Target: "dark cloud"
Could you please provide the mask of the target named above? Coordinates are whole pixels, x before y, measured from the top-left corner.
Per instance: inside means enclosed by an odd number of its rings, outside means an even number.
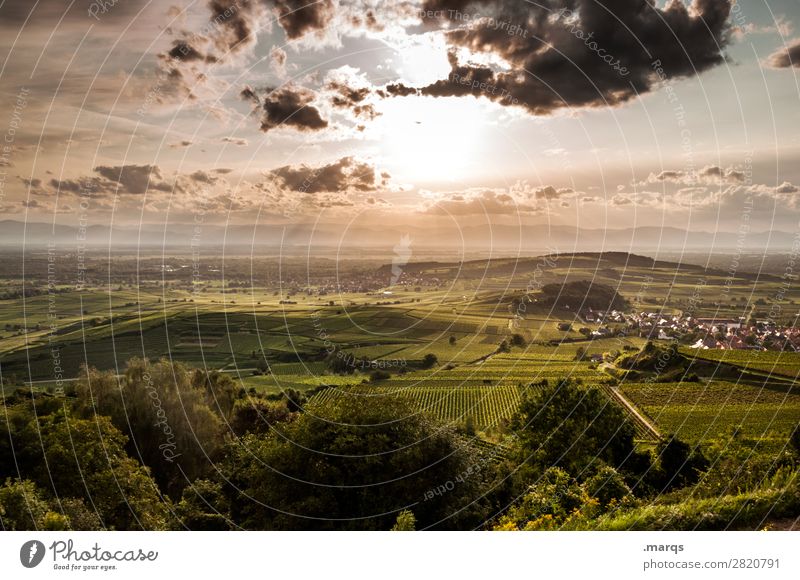
[[[542,116],[562,107],[594,107],[618,105],[649,91],[661,81],[695,75],[725,61],[722,50],[730,41],[731,29],[728,19],[732,0],[694,0],[690,8],[680,1],[668,2],[664,8],[657,8],[651,0],[571,0],[567,2],[552,0],[536,3],[483,0],[473,2],[462,0],[425,0],[423,10],[463,11],[471,16],[467,24],[456,17],[449,23],[454,28],[445,32],[448,43],[455,48],[464,47],[475,53],[493,53],[510,64],[510,70],[502,70],[460,62],[452,52],[450,77],[420,89],[421,94],[436,96],[481,96],[505,105],[516,105]],[[408,94],[408,88],[401,86],[388,94]]]
[[[562,194],[552,186],[547,186],[540,188],[535,191],[535,197],[538,199],[545,199],[549,200],[556,199]]]
[[[168,192],[173,190],[173,185],[164,181],[159,167],[154,165],[125,165],[121,166],[95,166],[94,171],[103,177],[118,184],[122,189],[120,193],[143,194],[150,190],[155,190]]]
[[[351,86],[342,80],[336,79],[330,79],[325,86],[325,90],[332,92],[331,103],[334,107],[351,110],[356,117],[361,117],[371,120],[380,115],[372,104],[363,102],[373,93],[372,88],[364,86],[356,88]]]
[[[273,11],[277,14],[279,24],[283,29],[288,39],[292,40],[300,38],[308,33],[324,30],[332,20],[335,14],[335,6],[333,0],[273,0],[268,3],[274,5]]]
[[[208,4],[210,15],[208,21],[197,30],[192,32],[184,32],[182,37],[174,40],[171,49],[159,55],[162,62],[159,76],[163,88],[164,100],[169,99],[174,100],[187,97],[194,98],[192,87],[206,81],[205,66],[226,61],[255,42],[255,32],[259,24],[259,20],[265,13],[263,2],[259,0],[211,0]]]
[[[219,178],[209,173],[202,170],[198,170],[186,176],[191,180],[197,183],[207,184],[212,185],[216,183],[219,179]]]
[[[785,182],[776,188],[776,193],[785,194],[797,193],[800,189],[796,186],[789,182]]]
[[[768,60],[768,64],[775,68],[789,68],[791,67],[800,68],[800,39],[798,39],[786,46],[782,47],[769,56]]]
[[[373,192],[388,185],[388,174],[384,173],[378,174],[371,164],[357,160],[352,157],[344,157],[333,163],[317,167],[311,167],[307,165],[291,166],[284,166],[270,171],[268,175],[287,190],[294,192],[314,194],[321,193],[333,193],[346,191],[367,192]]]
[[[398,96],[402,97],[405,96],[418,95],[421,91],[416,88],[406,86],[401,83],[393,83],[385,86],[383,89],[378,91],[378,94],[383,97],[390,96]]]
[[[176,149],[185,148],[190,146],[194,143],[193,142],[189,140],[183,140],[170,144],[170,148]]]
[[[294,85],[287,85],[278,89],[272,90],[267,89],[264,99],[260,99],[253,89],[245,87],[240,94],[243,99],[251,101],[259,106],[261,125],[261,130],[265,132],[281,127],[288,127],[301,131],[318,131],[328,127],[328,122],[322,118],[318,109],[312,104],[316,97],[316,93],[309,89]]]
[[[721,168],[717,166],[707,166],[702,168],[699,174],[701,177],[705,177],[720,178],[723,176],[723,172]]]
[[[670,170],[665,170],[656,175],[655,179],[659,181],[672,181],[680,179],[686,174],[682,171]]]
[[[53,178],[49,182],[49,186],[55,191],[63,194],[80,195],[92,198],[97,198],[102,197],[108,194],[112,194],[119,188],[118,183],[94,176],[89,177],[82,177],[75,179],[67,179],[61,180]]]
[[[716,184],[723,183],[742,183],[746,176],[743,172],[732,167],[722,168],[715,165],[707,165],[697,171],[691,172],[680,170],[664,170],[657,174],[650,174],[645,183],[665,182],[689,185],[707,183],[712,183]]]
[[[169,59],[185,62],[207,62],[212,63],[217,61],[217,58],[209,54],[205,54],[193,46],[186,40],[174,40],[172,49],[166,53],[165,57]]]

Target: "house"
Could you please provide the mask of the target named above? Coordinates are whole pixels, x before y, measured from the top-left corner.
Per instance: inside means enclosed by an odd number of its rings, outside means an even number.
[[[708,336],[707,337],[700,339],[692,345],[692,348],[708,350],[706,349],[712,349],[721,348],[721,344],[712,337]]]

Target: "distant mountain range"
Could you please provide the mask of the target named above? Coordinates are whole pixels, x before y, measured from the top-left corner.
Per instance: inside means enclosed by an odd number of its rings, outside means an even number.
[[[106,247],[113,246],[181,249],[188,250],[193,247],[260,248],[282,248],[294,251],[307,248],[383,249],[389,252],[407,235],[410,239],[410,247],[477,251],[486,250],[509,252],[651,251],[656,250],[717,252],[746,251],[787,251],[793,246],[794,234],[780,231],[752,232],[744,236],[731,232],[717,232],[689,231],[677,228],[641,227],[617,229],[589,229],[566,226],[472,226],[456,229],[381,226],[348,228],[330,224],[315,226],[311,224],[279,225],[268,224],[223,226],[206,224],[171,224],[165,228],[157,225],[129,227],[88,226],[84,235],[77,227],[5,220],[0,222],[0,245],[5,248],[39,248],[52,242],[63,249],[83,243],[91,247]],[[79,240],[79,232],[86,240]]]

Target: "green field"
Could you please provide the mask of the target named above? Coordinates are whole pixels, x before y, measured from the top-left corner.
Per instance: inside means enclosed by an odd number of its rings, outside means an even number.
[[[778,445],[783,445],[800,418],[800,388],[796,385],[780,383],[768,383],[764,385],[713,381],[707,383],[623,383],[620,388],[625,396],[665,431],[678,434],[682,439],[696,443],[702,443],[730,436],[736,429],[742,435]]]

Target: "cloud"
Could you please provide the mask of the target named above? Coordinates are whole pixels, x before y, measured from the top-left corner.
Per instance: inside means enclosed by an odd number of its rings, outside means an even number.
[[[288,39],[292,40],[300,38],[309,33],[323,30],[329,25],[335,14],[336,4],[331,0],[272,0],[271,4],[274,4],[273,11],[277,16],[279,24],[283,29]]]
[[[268,89],[262,100],[253,89],[246,86],[239,95],[244,99],[255,103],[260,116],[261,130],[265,132],[278,128],[291,128],[301,131],[310,132],[322,130],[328,127],[328,122],[322,118],[319,109],[312,105],[316,98],[316,93],[309,89],[292,84],[274,90]]]
[[[575,0],[569,3],[574,11],[549,9],[546,4],[492,0],[476,3],[460,0],[425,0],[422,10],[440,10],[452,15],[471,6],[480,11],[480,19],[475,14],[466,22],[454,16],[444,34],[451,48],[449,77],[419,89],[420,94],[440,97],[473,95],[503,104],[523,107],[533,115],[545,115],[564,107],[602,107],[619,105],[650,91],[661,81],[694,76],[724,62],[722,51],[730,40],[730,0],[694,0],[689,8],[682,1],[672,1],[660,9],[650,0],[615,0],[599,3],[594,0]],[[458,49],[500,58],[507,65],[507,69],[461,61],[457,54]],[[658,75],[654,62],[660,62],[664,77]]]
[[[389,175],[385,172],[379,173],[373,165],[356,159],[352,157],[344,157],[333,163],[316,167],[305,165],[280,167],[271,171],[267,175],[284,189],[292,192],[313,194],[354,191],[359,192],[373,192],[388,186]]]
[[[788,182],[784,182],[779,186],[775,188],[776,193],[783,194],[788,194],[797,193],[800,189],[796,186]]]
[[[463,194],[451,194],[445,197],[438,197],[424,207],[423,212],[430,215],[452,215],[457,216],[480,215],[515,215],[521,213],[540,213],[539,208],[528,204],[507,192],[489,190],[468,191]]]
[[[113,195],[118,188],[118,183],[94,176],[90,177],[81,177],[74,179],[51,179],[48,184],[55,191],[63,194],[78,195],[94,198],[98,198],[108,194]]]
[[[173,191],[173,185],[164,181],[159,167],[154,165],[124,165],[122,166],[97,166],[93,170],[103,177],[119,185],[121,189],[120,193],[143,194],[150,190],[156,190],[164,192]]]
[[[351,67],[346,66],[329,72],[326,76],[324,88],[330,95],[330,102],[335,108],[351,110],[355,117],[361,117],[371,120],[379,115],[372,103],[366,102],[373,93],[372,86],[358,70]]]
[[[226,143],[230,143],[239,146],[245,146],[249,145],[248,139],[241,138],[227,137],[223,137],[220,142]]]
[[[254,0],[211,0],[207,3],[210,13],[207,21],[196,31],[183,31],[181,37],[173,40],[170,49],[160,54],[161,66],[158,74],[161,91],[159,97],[161,101],[197,98],[194,93],[196,88],[205,84],[208,78],[207,67],[214,64],[230,62],[235,56],[242,53],[255,43],[255,31],[259,28],[261,20],[266,13],[262,2]]]
[[[198,170],[186,176],[186,177],[192,181],[202,184],[213,185],[217,183],[220,178],[202,170]]]
[[[689,185],[706,184],[743,183],[746,177],[744,172],[738,170],[733,167],[722,168],[715,165],[708,165],[696,171],[670,170],[664,170],[657,174],[651,173],[645,181],[640,183],[642,185],[662,182]]]
[[[170,148],[175,149],[185,148],[190,146],[193,145],[193,142],[189,140],[181,140],[183,141],[176,142],[169,144]]]
[[[549,200],[558,198],[559,194],[555,188],[551,186],[547,186],[536,190],[535,195],[536,199],[545,199]]]
[[[274,46],[270,51],[269,55],[270,59],[270,66],[277,75],[282,78],[286,75],[286,68],[287,54],[281,47]]]
[[[767,60],[768,65],[774,68],[788,68],[792,67],[796,68],[800,68],[800,38],[787,45],[780,48],[770,55]]]

